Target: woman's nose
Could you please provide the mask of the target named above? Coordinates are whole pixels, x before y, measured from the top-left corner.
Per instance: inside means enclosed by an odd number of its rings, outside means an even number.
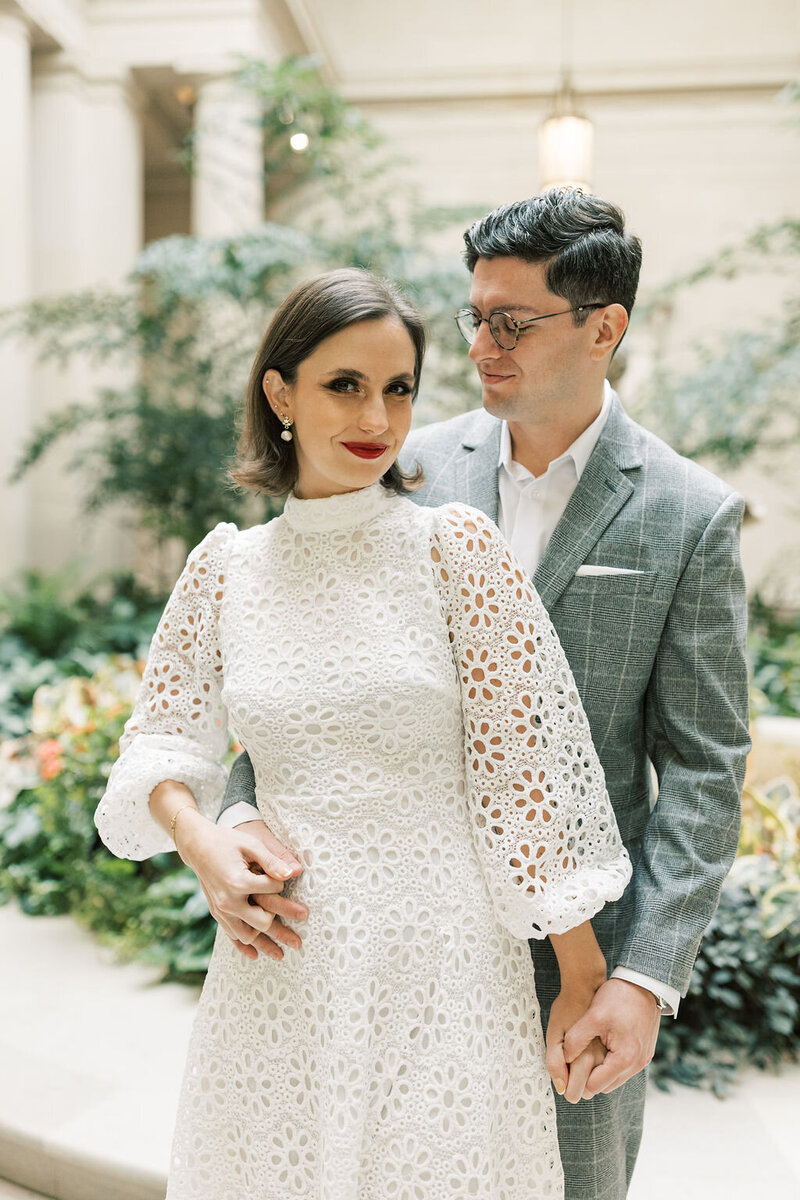
[[[364,431],[375,434],[383,432],[388,426],[388,417],[385,403],[381,395],[368,399],[361,411],[359,424]]]

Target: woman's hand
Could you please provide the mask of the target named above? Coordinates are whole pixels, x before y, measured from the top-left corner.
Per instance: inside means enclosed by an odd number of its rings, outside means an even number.
[[[301,921],[308,918],[306,906],[280,895],[286,881],[302,869],[292,860],[288,861],[265,846],[266,838],[253,836],[248,827],[260,826],[266,829],[262,822],[248,822],[231,829],[221,828],[205,818],[196,809],[187,807],[176,822],[175,841],[179,855],[197,876],[206,897],[212,915],[242,954],[254,961],[260,952],[280,960],[285,952],[278,943],[297,949],[302,943],[298,933],[283,924],[280,917]]]
[[[562,988],[552,1005],[546,1036],[546,1065],[556,1090],[571,1103],[577,1103],[583,1096],[587,1080],[592,1070],[605,1060],[606,1049],[599,1037],[595,1037],[571,1064],[567,1063],[564,1050],[564,1040],[568,1031],[585,1015],[597,991],[595,986],[586,983],[562,984]]]

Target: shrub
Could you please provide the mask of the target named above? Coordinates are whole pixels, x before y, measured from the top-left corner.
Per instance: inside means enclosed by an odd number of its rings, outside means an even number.
[[[752,678],[754,706],[758,714],[800,717],[800,615],[781,616],[755,596],[750,603],[750,625],[748,647]]]
[[[761,794],[746,788],[740,854],[724,887],[719,907],[702,943],[687,997],[682,1003],[677,1021],[663,1020],[651,1072],[655,1083],[665,1089],[671,1082],[707,1087],[722,1097],[744,1066],[773,1067],[800,1057],[800,871],[798,867],[798,832],[800,828],[800,803],[795,785],[783,779]]]
[[[35,692],[43,685],[52,685],[69,676],[89,677],[102,668],[108,654],[122,653],[144,658],[163,606],[163,598],[155,596],[137,584],[132,575],[124,574],[102,579],[84,591],[78,591],[68,571],[46,577],[32,570],[23,574],[17,584],[0,596],[0,737],[21,737],[30,729],[29,713]]]
[[[115,858],[100,842],[92,817],[104,790],[124,722],[140,680],[140,668],[131,660],[112,656],[93,679],[69,679],[38,689],[31,719],[36,732],[3,747],[3,763],[8,802],[0,814],[0,900],[17,899],[23,911],[32,915],[71,913],[124,956],[144,958],[164,967],[167,978],[196,982],[208,964],[215,928],[198,882],[175,854],[161,854],[140,864]]]

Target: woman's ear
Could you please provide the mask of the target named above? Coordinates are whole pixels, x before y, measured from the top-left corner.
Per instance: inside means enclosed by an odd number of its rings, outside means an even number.
[[[289,390],[280,373],[274,369],[267,369],[262,379],[262,389],[272,410],[281,421],[287,417],[291,419],[290,399]]]

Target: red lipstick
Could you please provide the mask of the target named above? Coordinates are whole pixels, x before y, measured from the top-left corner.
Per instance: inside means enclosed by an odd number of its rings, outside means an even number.
[[[377,459],[386,451],[387,446],[384,444],[348,442],[343,444],[345,448],[357,457],[364,459]]]

